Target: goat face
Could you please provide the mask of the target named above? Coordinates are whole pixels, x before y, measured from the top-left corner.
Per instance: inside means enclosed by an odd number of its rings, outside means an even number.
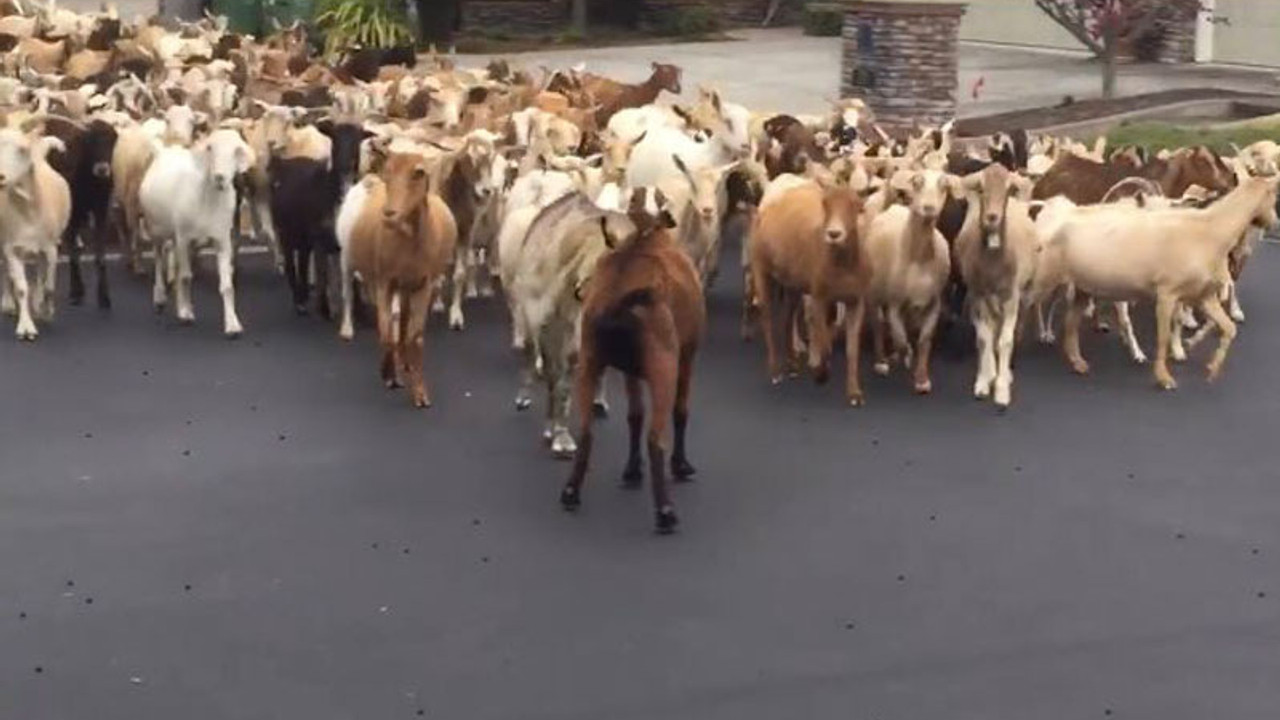
[[[333,171],[343,193],[355,182],[359,174],[361,142],[374,135],[357,124],[349,122],[338,122],[322,121],[316,125],[332,142],[331,158]]]
[[[857,193],[846,187],[834,186],[825,191],[823,196],[824,224],[824,241],[833,247],[844,248],[856,251],[857,239],[857,222],[862,210],[863,202]]]
[[[425,202],[430,182],[430,175],[427,159],[419,154],[409,153],[392,153],[386,159],[382,174],[386,189],[385,203],[383,209],[383,221],[388,226],[402,228],[410,227],[419,209],[425,208]]]
[[[664,193],[660,189],[649,187],[642,187],[632,189],[628,206],[627,215],[641,233],[648,233],[658,228],[673,228],[678,224],[671,211],[670,204]]]
[[[113,126],[100,120],[95,120],[90,124],[84,140],[85,156],[81,161],[87,163],[94,177],[105,181],[110,179],[112,157],[118,134]]]
[[[287,143],[289,129],[294,125],[296,118],[292,108],[280,106],[274,106],[258,102],[257,106],[261,111],[261,116],[257,119],[259,135],[269,153],[275,155],[283,151]]]
[[[682,93],[682,86],[681,82],[682,70],[680,67],[670,64],[653,62],[652,64],[653,76],[658,86],[659,87],[672,93],[678,95]]]
[[[252,152],[236,130],[217,130],[207,138],[198,150],[204,157],[208,176],[218,191],[222,192],[230,190],[236,177],[247,172],[252,167],[254,160]]]
[[[462,160],[465,174],[472,187],[476,199],[482,203],[486,202],[500,190],[505,178],[505,166],[495,167],[502,159],[491,141],[484,138],[470,137],[466,143]]]
[[[1280,175],[1251,177],[1248,182],[1265,183],[1267,190],[1264,200],[1257,207],[1252,223],[1257,227],[1264,229],[1276,228],[1280,223],[1280,218],[1277,214],[1277,187],[1280,183]]]
[[[959,181],[958,196],[962,191],[970,203],[977,203],[979,224],[986,248],[995,250],[1003,247],[1005,222],[1009,198],[1029,199],[1032,188],[1030,181],[1012,174],[1000,164],[992,164],[983,170],[968,176]]]
[[[952,184],[949,175],[939,170],[926,169],[908,173],[900,173],[895,179],[895,187],[909,197],[911,211],[927,223],[932,223],[936,221],[947,198],[948,194],[952,193]]]
[[[19,182],[31,172],[33,163],[32,153],[33,137],[11,129],[0,130],[0,191],[6,190],[13,185]]]

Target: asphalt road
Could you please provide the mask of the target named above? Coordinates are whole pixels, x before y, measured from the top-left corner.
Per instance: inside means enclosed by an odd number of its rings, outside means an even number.
[[[1028,345],[1020,355],[1016,405],[1005,417],[968,397],[973,361],[939,360],[933,398],[914,397],[905,378],[868,379],[869,407],[847,410],[838,387],[768,386],[759,346],[743,346],[736,335],[738,285],[730,272],[711,297],[711,330],[697,373],[690,441],[699,482],[676,489],[684,525],[675,537],[653,536],[648,495],[619,489],[626,423],[606,420],[580,515],[565,515],[556,500],[569,465],[551,460],[540,443],[538,416],[511,408],[516,376],[499,304],[472,305],[468,331],[450,335],[435,317],[427,351],[436,408],[421,413],[379,387],[371,330],[344,346],[318,319],[293,317],[285,287],[257,257],[239,279],[245,338],[225,342],[210,272],[199,279],[195,328],[151,314],[147,283],[116,277],[116,309],[68,308],[35,346],[0,339],[0,716],[17,720],[508,718],[522,720],[832,718],[863,720],[1116,718],[1274,720],[1280,701],[1280,457],[1275,420],[1280,412],[1280,251],[1265,246],[1256,257],[1242,289],[1249,317],[1220,385],[1207,386],[1198,367],[1180,367],[1181,391],[1160,395],[1110,336],[1086,339],[1095,375],[1073,378],[1055,351]]]

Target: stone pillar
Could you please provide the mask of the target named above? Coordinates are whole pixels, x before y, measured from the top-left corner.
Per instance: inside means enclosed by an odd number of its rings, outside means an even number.
[[[949,2],[847,2],[842,37],[841,97],[859,97],[865,100],[884,126],[908,126],[915,122],[923,124],[941,124],[956,117],[958,82],[958,33],[966,4]]]

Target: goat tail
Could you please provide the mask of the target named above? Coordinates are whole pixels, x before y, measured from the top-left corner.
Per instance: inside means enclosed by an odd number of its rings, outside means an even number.
[[[614,302],[594,323],[593,337],[601,365],[614,367],[630,376],[641,376],[643,372],[644,341],[643,336],[644,329],[641,317],[637,314],[636,309],[652,306],[655,300],[652,288],[641,288],[627,293]]]

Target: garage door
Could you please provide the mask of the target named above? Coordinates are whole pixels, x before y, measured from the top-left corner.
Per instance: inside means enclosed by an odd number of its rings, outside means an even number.
[[[1066,49],[1083,50],[1082,45],[1035,6],[1031,0],[968,0],[968,7],[961,26],[960,39]],[[1280,0],[1273,0],[1279,4]]]
[[[1214,60],[1220,62],[1273,66],[1280,66],[1280,0],[1216,0],[1217,15],[1226,18],[1230,24],[1219,24],[1215,26],[1214,45]]]

